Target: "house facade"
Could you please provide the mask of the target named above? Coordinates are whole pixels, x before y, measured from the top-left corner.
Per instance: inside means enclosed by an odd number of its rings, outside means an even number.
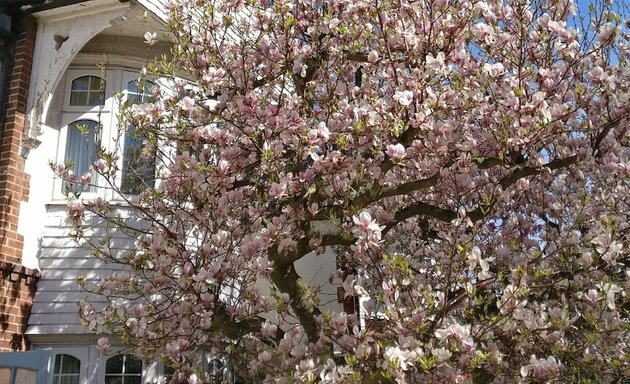
[[[77,301],[87,297],[76,282],[79,276],[97,280],[113,271],[76,246],[68,236],[70,229],[65,222],[66,202],[62,193],[63,184],[54,177],[48,163],[70,161],[80,168],[85,166],[85,141],[96,143],[98,126],[98,142],[113,147],[119,134],[115,121],[119,105],[113,96],[116,92],[128,99],[142,97],[142,87],[138,87],[139,70],[155,58],[169,53],[170,46],[165,41],[149,46],[144,41],[143,34],[149,30],[163,36],[165,15],[160,2],[148,0],[5,0],[0,3],[0,134],[0,288],[0,352],[0,371],[0,383],[59,383],[146,383],[168,378],[169,372],[158,362],[143,362],[140,357],[120,352],[125,346],[114,347],[114,353],[104,354],[96,347],[97,336],[88,332],[78,317]],[[85,138],[78,133],[78,126],[93,128],[92,137]],[[120,151],[132,149],[121,145]]]

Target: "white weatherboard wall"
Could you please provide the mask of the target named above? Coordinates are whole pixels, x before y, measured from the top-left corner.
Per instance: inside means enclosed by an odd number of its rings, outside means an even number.
[[[40,256],[40,263],[42,272],[31,313],[27,333],[33,341],[37,341],[37,335],[84,334],[88,332],[82,324],[78,314],[78,308],[77,304],[80,299],[86,299],[93,303],[105,302],[103,297],[87,293],[78,285],[78,280],[81,276],[91,283],[100,281],[116,271],[122,270],[122,266],[115,264],[105,264],[92,255],[90,251],[82,248],[69,236],[73,228],[65,221],[67,208],[62,205],[50,205],[44,223],[44,234],[41,241]],[[112,237],[109,243],[113,250],[122,254],[133,246],[133,240],[125,237],[117,231],[111,231],[107,234],[101,229],[94,231],[93,240]],[[87,219],[94,222],[94,219]]]

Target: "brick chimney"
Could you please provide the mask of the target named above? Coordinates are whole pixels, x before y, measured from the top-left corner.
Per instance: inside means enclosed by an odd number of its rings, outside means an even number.
[[[20,203],[28,199],[30,178],[24,171],[25,160],[20,154],[22,136],[25,130],[27,112],[26,108],[37,26],[34,16],[17,14],[10,17],[11,32],[0,37],[0,48],[4,53],[3,70],[0,74],[8,77],[0,79],[0,87],[4,87],[2,104],[0,123],[0,345],[0,351],[28,350],[28,343],[24,335],[39,275],[38,271],[26,268],[22,264],[23,238],[17,231]]]

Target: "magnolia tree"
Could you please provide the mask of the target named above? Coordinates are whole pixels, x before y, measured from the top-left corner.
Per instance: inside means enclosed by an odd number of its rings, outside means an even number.
[[[131,106],[121,119],[144,144],[143,160],[156,158],[155,184],[136,169],[143,193],[127,200],[125,211],[140,224],[133,226],[118,204],[102,199],[89,200],[69,190],[71,222],[77,227],[77,238],[103,260],[129,266],[101,283],[83,282],[86,289],[108,297],[105,308],[81,302],[81,315],[91,330],[118,335],[149,359],[160,359],[177,370],[173,379],[195,384],[211,380],[201,365],[200,350],[228,357],[234,376],[243,382],[405,383],[620,382],[630,375],[629,316],[630,140],[629,134],[630,46],[620,8],[608,3],[579,6],[569,0],[426,1],[390,0],[179,1],[169,3],[173,58],[145,69],[156,80],[149,102]],[[344,306],[326,307],[317,294],[322,289],[297,272],[296,264],[335,251],[337,271],[327,283],[338,288]],[[92,175],[74,176],[61,165],[58,173],[78,185],[96,179],[116,190],[119,161],[113,153],[100,152]],[[93,215],[102,217],[104,225],[135,238],[135,246],[122,254],[82,229]],[[154,43],[156,35],[147,33],[147,43]]]

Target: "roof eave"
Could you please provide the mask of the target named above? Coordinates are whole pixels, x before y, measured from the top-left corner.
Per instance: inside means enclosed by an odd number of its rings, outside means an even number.
[[[29,14],[58,8],[93,1],[91,0],[4,0],[5,9],[10,13],[24,13]],[[118,0],[121,2],[127,2],[130,0]]]

